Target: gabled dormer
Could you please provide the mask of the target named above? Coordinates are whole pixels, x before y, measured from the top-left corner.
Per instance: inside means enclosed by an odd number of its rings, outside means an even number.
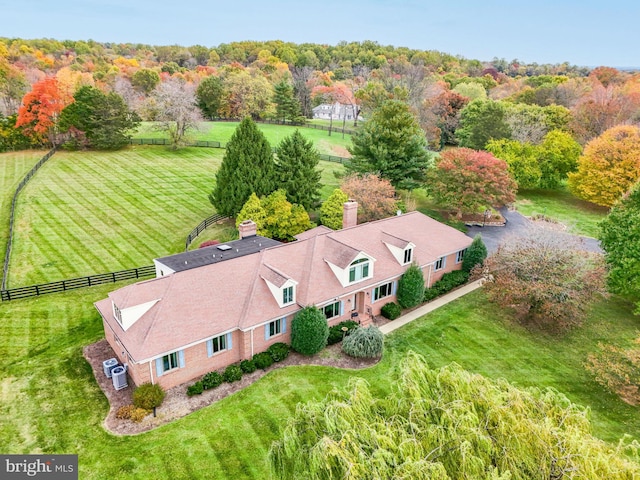
[[[263,265],[260,274],[261,278],[264,280],[270,291],[280,308],[283,308],[296,303],[296,293],[298,282],[282,272],[268,265]]]
[[[154,300],[137,305],[120,309],[113,300],[112,302],[113,312],[114,317],[124,330],[126,331],[158,302],[159,298]]]
[[[401,265],[407,265],[412,263],[414,259],[414,253],[415,245],[411,242],[390,234],[383,232],[382,235],[382,240],[397,261]]]
[[[373,277],[375,258],[365,253],[333,239],[328,239],[327,249],[327,253],[324,259],[342,286],[345,287]]]

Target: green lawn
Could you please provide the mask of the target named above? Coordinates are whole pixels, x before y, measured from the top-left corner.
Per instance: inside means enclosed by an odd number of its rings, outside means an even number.
[[[0,380],[2,385],[0,400],[0,451],[7,453],[79,453],[81,479],[181,479],[216,478],[267,479],[266,452],[286,420],[290,418],[299,402],[322,399],[333,387],[343,387],[351,376],[358,375],[369,381],[375,395],[384,395],[391,387],[398,362],[409,349],[422,353],[434,367],[456,361],[467,369],[494,377],[503,377],[522,386],[539,385],[557,388],[573,400],[591,408],[595,434],[612,442],[625,433],[637,435],[640,430],[640,410],[627,405],[605,392],[585,373],[582,362],[598,341],[612,341],[633,338],[640,326],[640,319],[632,316],[630,306],[613,299],[594,308],[590,325],[563,338],[542,337],[509,325],[507,319],[494,307],[486,303],[482,292],[473,293],[389,335],[383,361],[374,367],[359,371],[347,371],[326,367],[292,367],[276,370],[243,391],[154,431],[131,437],[117,437],[106,433],[102,426],[108,405],[82,355],[82,346],[102,339],[102,323],[91,303],[103,297],[114,285],[20,301],[0,303]]]
[[[16,188],[25,175],[47,152],[45,151],[19,151],[21,152],[0,153],[0,217],[1,221],[0,230],[0,261],[4,261],[5,252],[6,248],[12,199]]]
[[[579,199],[572,195],[566,188],[556,190],[524,190],[517,193],[516,209],[525,216],[531,216],[537,214],[542,214],[567,226],[570,233],[597,238],[599,230],[597,225],[608,214],[608,209]]]
[[[57,152],[29,182],[19,197],[16,226],[7,287],[15,287],[131,268],[150,264],[153,258],[179,252],[184,249],[184,239],[193,228],[214,211],[208,199],[216,172],[224,154],[223,149],[189,148],[172,151],[161,146],[137,146],[117,152]],[[344,169],[341,164],[322,161],[320,166],[324,186],[321,193],[325,199],[339,183],[334,174]]]
[[[257,123],[258,128],[262,131],[272,147],[276,147],[285,137],[291,135],[295,128],[299,128],[304,137],[312,141],[320,153],[344,157],[350,156],[346,150],[351,144],[351,136],[334,132],[329,136],[327,131],[301,127],[295,127],[283,125]],[[200,127],[200,131],[195,132],[192,136],[194,140],[200,140],[217,141],[223,143],[227,143],[240,122],[203,122]],[[133,138],[167,138],[167,135],[154,129],[152,123],[144,122]]]

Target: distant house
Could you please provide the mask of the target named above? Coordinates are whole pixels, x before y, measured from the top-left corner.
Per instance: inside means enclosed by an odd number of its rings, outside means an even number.
[[[327,119],[353,121],[356,113],[354,105],[347,105],[337,102],[333,104],[321,104],[312,109],[313,117],[315,119]],[[358,120],[362,120],[362,117],[358,115]]]
[[[240,240],[154,260],[158,277],[118,289],[94,305],[102,315],[106,338],[121,362],[128,364],[128,373],[135,384],[150,382],[169,388],[194,379],[210,371],[220,369],[264,351],[275,342],[290,342],[290,325],[296,313],[305,306],[314,305],[323,311],[330,325],[352,318],[367,326],[386,302],[394,301],[398,280],[411,263],[416,263],[422,270],[428,287],[445,273],[460,268],[464,253],[472,240],[462,233],[418,212],[413,212],[357,226],[357,202],[345,202],[343,230],[335,231],[322,226],[300,234],[294,242],[283,244],[256,235],[255,223],[248,221],[240,225]]]

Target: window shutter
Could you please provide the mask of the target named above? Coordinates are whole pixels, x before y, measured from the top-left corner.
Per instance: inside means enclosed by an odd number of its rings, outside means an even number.
[[[340,315],[342,316],[344,313],[344,301],[340,301]]]
[[[231,350],[232,348],[232,333],[228,333],[227,336],[227,350]]]
[[[397,283],[399,282],[395,281],[393,282],[392,283],[392,295],[395,295],[397,290]]]
[[[282,333],[286,333],[287,321],[286,317],[283,317],[281,322],[282,328]]]
[[[156,366],[156,373],[157,377],[158,377],[162,376],[164,372],[163,364],[163,360],[162,358],[158,358],[155,360]]]
[[[213,354],[213,339],[211,339],[206,342],[207,348],[207,353],[208,357],[211,357]]]
[[[375,294],[375,290],[376,290],[375,288],[371,290],[371,302],[374,303],[372,302],[376,301]]]
[[[266,324],[265,325],[265,340],[269,340],[270,337],[269,332],[269,323],[268,323]]]
[[[178,353],[179,367],[182,368],[185,366],[184,351],[182,350],[181,349]]]

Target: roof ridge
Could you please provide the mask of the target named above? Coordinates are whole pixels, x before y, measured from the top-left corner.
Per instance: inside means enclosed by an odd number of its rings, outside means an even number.
[[[309,239],[310,240],[307,253],[303,267],[304,283],[302,278],[299,283],[304,285],[304,289],[301,289],[300,296],[296,296],[297,303],[301,304],[300,300],[304,300],[304,302],[308,304],[308,294],[310,286],[310,280],[312,276],[313,267],[314,261],[314,253],[316,249],[316,245],[318,236],[314,236]]]
[[[238,318],[238,323],[237,328],[241,328],[247,316],[249,309],[251,303],[254,296],[254,293],[257,287],[257,282],[261,281],[260,269],[263,264],[263,260],[267,249],[259,251],[259,259],[252,275],[253,281],[247,297],[248,301],[244,301],[242,310]],[[278,247],[279,245],[273,246]]]

